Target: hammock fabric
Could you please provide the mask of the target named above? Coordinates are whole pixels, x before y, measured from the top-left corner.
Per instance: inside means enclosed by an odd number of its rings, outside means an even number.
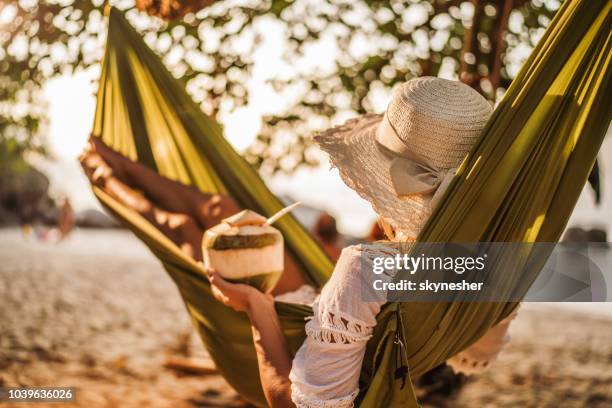
[[[421,242],[553,242],[558,241],[590,171],[609,124],[612,113],[610,108],[611,2],[604,0],[569,0],[562,6],[489,122],[477,146],[465,160],[445,196],[419,237]],[[269,216],[282,207],[257,174],[225,140],[220,127],[200,110],[187,94],[182,83],[175,79],[118,11],[112,9],[98,96],[94,133],[115,150],[156,170],[162,176],[198,187],[201,191],[228,194],[242,206]],[[409,376],[418,376],[470,345],[517,306],[513,303],[469,303],[458,300],[448,303],[389,303],[382,309],[363,364],[358,404],[363,407],[418,407]],[[97,198],[141,238],[161,261],[176,284],[200,336],[222,375],[243,397],[259,406],[265,406],[248,319],[215,301],[201,267],[181,252],[168,238],[139,215],[94,186]],[[320,288],[332,273],[332,263],[302,226],[290,215],[278,223],[291,253],[299,262],[306,281]],[[294,352],[305,338],[304,321],[312,312],[309,307],[276,303],[285,334]],[[524,268],[525,258],[512,268],[503,266],[509,293],[534,280],[539,268]]]

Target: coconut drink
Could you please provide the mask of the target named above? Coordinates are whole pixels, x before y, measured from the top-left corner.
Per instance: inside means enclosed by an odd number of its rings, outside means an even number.
[[[272,223],[299,204],[295,203],[279,212],[269,219],[251,210],[244,210],[225,219],[219,224],[205,231],[202,244],[204,263],[205,267],[215,269],[221,277],[229,281],[243,283],[256,287],[264,292],[268,292],[276,285],[284,270],[284,250],[283,237],[279,230],[271,226]]]

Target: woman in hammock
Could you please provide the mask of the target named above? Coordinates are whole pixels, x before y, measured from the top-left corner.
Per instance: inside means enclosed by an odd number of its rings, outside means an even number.
[[[408,81],[397,89],[385,115],[367,115],[325,132],[315,138],[337,168],[346,184],[370,202],[379,216],[382,227],[391,241],[414,241],[443,194],[455,171],[478,138],[492,111],[491,106],[480,94],[462,83],[437,78],[427,77]],[[358,382],[366,344],[376,323],[376,316],[384,302],[364,302],[360,276],[362,259],[372,259],[358,245],[343,250],[331,277],[318,296],[311,289],[305,288],[291,258],[287,256],[287,270],[273,293],[284,300],[312,303],[314,315],[306,325],[307,338],[295,356],[291,356],[274,307],[274,297],[247,285],[228,283],[213,270],[208,272],[215,297],[228,306],[246,313],[250,317],[262,385],[268,403],[273,407],[351,407],[359,391]],[[208,196],[160,177],[156,173],[126,159],[97,142],[94,149],[84,157],[83,165],[91,181],[141,213],[196,259],[201,259],[200,243],[202,230],[216,224],[223,218],[240,210],[228,197]],[[507,339],[506,332],[512,316],[491,329],[477,342],[448,361],[455,370],[470,374],[483,369],[498,353]],[[160,208],[128,186],[143,190]],[[380,294],[373,294],[371,298],[380,298]]]

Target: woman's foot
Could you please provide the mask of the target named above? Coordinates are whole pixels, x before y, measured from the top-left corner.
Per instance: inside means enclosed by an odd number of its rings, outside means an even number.
[[[118,178],[121,181],[129,185],[131,180],[130,179],[129,172],[126,168],[131,162],[131,160],[121,154],[116,152],[106,145],[99,137],[91,136],[89,140],[89,144],[94,151],[102,157],[102,158],[113,171],[114,176]]]
[[[86,175],[92,184],[100,188],[104,188],[108,179],[113,175],[113,171],[99,154],[93,148],[89,148],[83,152],[79,158],[82,167]]]

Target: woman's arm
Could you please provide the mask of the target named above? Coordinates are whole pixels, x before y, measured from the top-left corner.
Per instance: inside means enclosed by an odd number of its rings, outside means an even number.
[[[313,316],[305,328],[307,336],[299,350],[292,356],[283,335],[277,314],[274,309],[273,299],[250,286],[225,282],[213,271],[209,272],[214,295],[220,301],[236,310],[247,312],[252,322],[254,339],[257,352],[262,384],[268,402],[272,407],[332,406],[336,408],[351,408],[359,392],[359,379],[367,342],[371,337],[382,302],[364,302],[359,294],[363,293],[361,280],[362,254],[358,247],[349,247],[343,251],[330,279],[323,289],[319,298],[313,307]]]
[[[267,299],[263,301],[251,301],[247,313],[251,321],[254,345],[256,350],[262,387],[267,401],[272,408],[282,408],[295,407],[291,400],[291,383],[289,379],[289,374],[291,370],[292,357],[282,330],[272,299]]]
[[[254,344],[257,356],[261,383],[268,404],[273,408],[295,408],[291,398],[291,383],[289,379],[289,374],[291,370],[292,356],[282,330],[280,322],[274,306],[274,300],[271,295],[262,293],[249,285],[228,283],[213,270],[209,270],[208,274],[213,292],[216,298],[226,305],[238,311],[246,312],[251,322]]]

